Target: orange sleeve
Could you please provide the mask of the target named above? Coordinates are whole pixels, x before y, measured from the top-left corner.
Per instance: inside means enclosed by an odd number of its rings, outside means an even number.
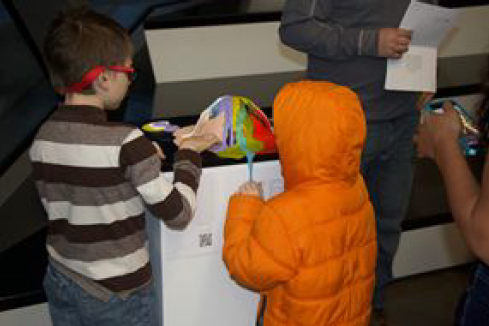
[[[278,215],[262,200],[257,197],[242,195],[234,195],[230,199],[224,233],[223,259],[232,278],[238,283],[247,288],[260,292],[266,291],[289,279],[295,275],[297,268],[297,256],[292,248],[291,240],[283,223]]]

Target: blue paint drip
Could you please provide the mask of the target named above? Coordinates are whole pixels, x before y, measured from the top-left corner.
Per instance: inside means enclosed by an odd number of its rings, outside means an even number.
[[[241,103],[241,106],[237,115],[236,120],[236,136],[238,144],[241,150],[242,150],[246,153],[249,175],[249,180],[252,181],[253,179],[253,160],[255,155],[256,154],[249,150],[247,146],[247,142],[243,132],[244,122],[247,115],[247,111],[244,107],[245,104]]]
[[[246,154],[248,167],[249,175],[249,181],[253,181],[253,161],[255,154],[249,151],[247,151]]]

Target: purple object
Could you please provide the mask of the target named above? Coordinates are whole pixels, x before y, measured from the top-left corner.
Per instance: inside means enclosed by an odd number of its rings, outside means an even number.
[[[172,133],[179,129],[179,127],[175,125],[171,124],[166,120],[159,120],[161,121],[150,122],[143,126],[143,130],[150,132],[160,132],[160,131]]]
[[[217,116],[223,111],[225,115],[225,125],[223,129],[223,142],[219,144],[213,146],[209,149],[214,152],[219,152],[224,150],[234,145],[233,120],[233,97],[228,95],[219,98],[217,102],[210,108],[210,117],[213,118]]]

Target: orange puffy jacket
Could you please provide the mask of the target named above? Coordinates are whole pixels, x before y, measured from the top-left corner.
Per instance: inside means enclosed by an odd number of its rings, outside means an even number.
[[[274,121],[276,141],[285,183],[285,192],[267,201],[248,195],[233,195],[230,199],[225,227],[223,257],[232,278],[242,286],[261,293],[267,300],[264,318],[264,326],[285,325],[291,326],[354,325],[368,325],[376,259],[376,236],[374,214],[363,179],[359,171],[361,154],[366,134],[366,126],[362,109],[356,95],[350,89],[327,82],[315,81],[302,81],[286,85],[279,93],[274,102]]]

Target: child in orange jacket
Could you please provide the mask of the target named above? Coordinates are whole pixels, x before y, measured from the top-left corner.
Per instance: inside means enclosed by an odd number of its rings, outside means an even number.
[[[285,325],[289,326],[304,325],[368,325],[369,321],[374,280],[376,255],[376,237],[374,213],[360,169],[360,160],[367,127],[358,97],[348,88],[322,81],[302,81],[288,84],[280,91],[275,100],[273,109],[276,141],[285,184],[285,192],[267,201],[262,198],[260,184],[253,182],[244,183],[230,199],[224,237],[223,257],[232,278],[241,285],[262,294],[262,304],[259,313],[260,322],[266,326]]]

